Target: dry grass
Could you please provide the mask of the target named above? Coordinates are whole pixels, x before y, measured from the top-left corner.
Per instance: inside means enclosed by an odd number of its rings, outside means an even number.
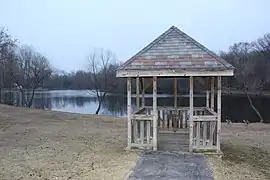
[[[126,127],[123,119],[102,116],[88,115],[84,115],[47,111],[24,108],[18,108],[0,105],[0,179],[81,179],[124,179],[135,165],[139,155],[135,153],[129,153],[124,150],[126,143]]]
[[[212,157],[209,158],[209,161],[214,173],[215,179],[220,180],[248,180],[259,179],[263,180],[266,179],[270,179],[270,124],[266,124],[254,123],[246,127],[242,124],[229,124],[231,125],[223,124],[222,126],[221,143],[222,143],[221,147],[224,154],[223,158],[219,159]]]
[[[0,179],[60,179],[124,179],[135,165],[139,157],[137,153],[124,151],[126,144],[126,124],[123,119],[103,116],[84,115],[29,109],[27,108],[18,108],[0,105]],[[246,127],[242,124],[222,124],[222,132],[221,136],[222,148],[224,155],[222,159],[210,157],[209,162],[212,167],[214,174],[216,180],[227,180],[270,179],[270,124],[263,124],[255,123]]]

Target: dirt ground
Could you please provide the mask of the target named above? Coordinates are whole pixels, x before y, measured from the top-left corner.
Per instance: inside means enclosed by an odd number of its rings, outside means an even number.
[[[270,179],[270,124],[253,123],[246,126],[243,124],[234,123],[232,124],[222,124],[221,143],[221,147],[224,154],[221,160],[215,157],[209,157],[209,163],[212,167],[215,179],[220,180],[253,180],[257,179],[264,180]]]
[[[123,149],[126,147],[126,124],[123,119],[103,116],[85,115],[30,109],[0,105],[0,179],[25,179],[29,180],[34,179],[83,179],[107,179],[111,180],[118,179],[125,179],[131,171],[139,158],[139,154],[135,152],[127,152]],[[216,180],[227,180],[270,179],[270,124],[264,124],[257,123],[246,126],[242,124],[222,124],[221,145],[224,154],[222,159],[213,156],[208,158]]]
[[[135,165],[139,155],[135,152],[129,153],[124,150],[126,146],[126,131],[124,119],[101,116],[89,115],[83,115],[22,108],[17,108],[8,106],[0,105],[0,179],[25,179],[29,180],[34,179],[66,179],[113,179],[125,179]]]

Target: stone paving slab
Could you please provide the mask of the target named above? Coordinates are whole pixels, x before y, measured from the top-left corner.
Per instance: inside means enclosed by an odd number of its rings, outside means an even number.
[[[214,180],[211,170],[207,167],[206,162],[206,158],[201,155],[193,155],[176,153],[162,152],[145,152],[142,156],[135,167],[133,171],[127,180]]]

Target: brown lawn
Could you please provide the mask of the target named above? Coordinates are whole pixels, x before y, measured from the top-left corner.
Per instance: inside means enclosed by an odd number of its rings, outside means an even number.
[[[20,108],[0,105],[0,179],[86,179],[125,179],[135,165],[139,157],[138,152],[125,152],[126,142],[126,124],[123,119],[103,116],[85,115],[30,109],[26,108]],[[265,124],[255,123],[246,127],[242,124],[222,124],[222,134],[221,136],[222,148],[224,155],[222,159],[214,157],[209,157],[209,163],[213,169],[214,175],[216,180],[263,179],[270,179],[270,124]]]
[[[257,123],[249,124],[247,127],[243,124],[234,123],[236,124],[222,124],[221,143],[221,147],[224,154],[223,159],[218,159],[214,157],[210,157],[209,161],[214,173],[215,179],[222,180],[249,180],[259,179],[263,180],[266,179],[270,179],[270,124],[265,124]]]
[[[89,115],[83,115],[22,108],[0,105],[0,179],[73,179],[124,179],[135,165],[139,155],[136,153],[129,153],[124,150],[126,146],[126,131],[124,119],[101,116]]]

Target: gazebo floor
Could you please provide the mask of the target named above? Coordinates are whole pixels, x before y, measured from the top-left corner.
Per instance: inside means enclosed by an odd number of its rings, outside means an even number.
[[[183,131],[180,133],[176,133],[172,132],[168,133],[159,133],[158,136],[158,150],[160,151],[177,152],[184,152],[184,153],[188,152],[189,148],[189,136],[188,131],[183,132]]]

